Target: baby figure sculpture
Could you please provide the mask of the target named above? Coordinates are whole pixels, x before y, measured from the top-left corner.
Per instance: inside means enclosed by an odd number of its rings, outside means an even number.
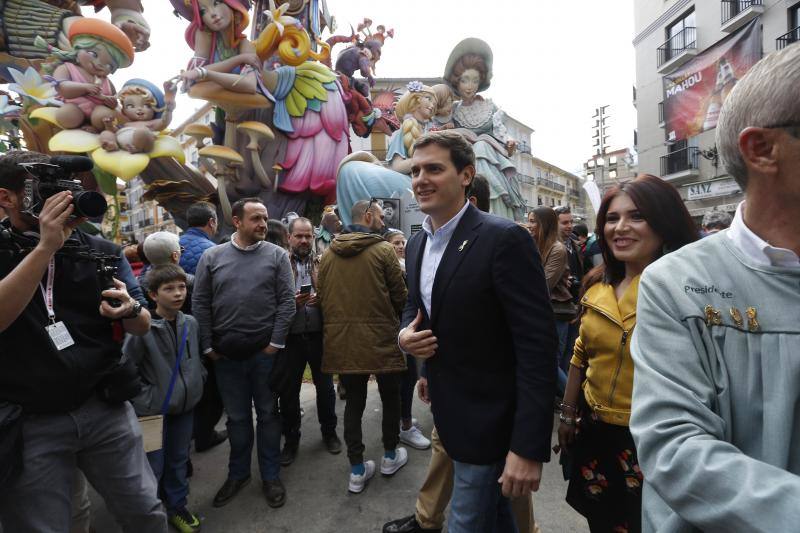
[[[107,151],[124,150],[130,153],[152,152],[157,137],[157,133],[167,128],[171,120],[175,105],[177,86],[173,81],[164,82],[164,91],[148,81],[140,79],[132,79],[124,84],[118,95],[122,106],[115,121],[109,117],[105,121],[106,129],[100,135],[101,146]]]

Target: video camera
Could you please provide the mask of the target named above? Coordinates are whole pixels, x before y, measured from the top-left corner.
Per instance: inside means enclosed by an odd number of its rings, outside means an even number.
[[[94,165],[90,158],[82,156],[53,156],[46,162],[37,162],[19,163],[28,173],[32,177],[25,179],[22,212],[38,218],[46,200],[57,193],[64,191],[72,191],[75,217],[84,217],[93,218],[102,216],[106,212],[108,205],[103,195],[95,191],[85,191],[79,180],[73,179],[73,173],[91,170]]]
[[[106,290],[115,288],[114,279],[118,271],[116,264],[120,259],[117,255],[106,254],[90,248],[74,238],[69,238],[65,243],[63,247],[57,251],[56,255],[68,257],[74,260],[91,262],[95,263],[97,279],[101,292]],[[39,242],[39,235],[33,232],[19,233],[14,231],[10,228],[0,226],[0,254],[6,254],[12,256],[24,256],[31,252]],[[121,306],[121,302],[115,299],[107,298],[106,301],[114,308]]]

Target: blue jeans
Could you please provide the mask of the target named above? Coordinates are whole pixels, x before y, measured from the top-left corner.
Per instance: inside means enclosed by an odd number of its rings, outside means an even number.
[[[282,427],[286,445],[297,447],[299,443],[301,423],[300,410],[300,392],[306,364],[311,368],[313,382],[316,390],[317,415],[323,438],[336,435],[337,418],[335,410],[335,393],[332,374],[321,373],[321,364],[323,348],[322,332],[313,332],[306,334],[290,334],[287,339],[285,354],[289,357],[288,370],[290,376],[286,391],[280,392]]]
[[[256,430],[258,462],[262,481],[278,480],[280,468],[279,458],[280,454],[281,423],[276,411],[276,404],[274,396],[269,386],[269,378],[275,357],[259,352],[245,360],[234,360],[223,358],[216,361],[217,383],[227,415],[227,424],[230,446],[229,472],[228,477],[235,480],[245,479],[250,476],[252,451],[254,438],[252,411],[254,405],[257,417]]]
[[[54,414],[28,414],[23,423],[23,473],[0,490],[0,520],[5,532],[59,532],[68,530],[72,513],[70,496],[75,482],[77,467],[102,497],[124,533],[167,533],[167,520],[157,495],[157,484],[145,456],[140,426],[130,403],[107,404],[95,396],[73,411]]]
[[[501,494],[501,486],[497,481],[504,469],[504,461],[488,465],[476,465],[454,461],[454,487],[450,505],[450,514],[448,520],[448,533],[518,533],[509,500]]]
[[[556,329],[558,340],[558,350],[556,355],[557,363],[558,391],[559,395],[563,397],[566,388],[567,378],[567,374],[562,361],[566,358],[567,362],[572,358],[572,347],[569,348],[569,355],[565,355],[568,349],[568,344],[570,329],[570,323],[566,321],[562,321],[556,320]]]
[[[154,475],[159,482],[167,511],[171,514],[186,507],[189,490],[189,484],[186,476],[189,457],[189,449],[193,433],[194,411],[191,410],[185,413],[165,416],[163,426],[163,448],[146,454]]]

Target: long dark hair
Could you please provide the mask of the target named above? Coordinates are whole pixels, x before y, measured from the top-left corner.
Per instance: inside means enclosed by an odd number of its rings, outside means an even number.
[[[289,249],[289,234],[288,230],[280,220],[269,219],[267,226],[267,234],[265,240],[287,250]]]
[[[543,262],[548,255],[559,234],[558,223],[558,217],[555,211],[551,207],[541,206],[534,209],[533,213],[536,219],[538,225],[538,229],[535,240]]]
[[[583,292],[599,281],[616,286],[625,276],[625,264],[615,258],[605,238],[605,228],[608,210],[613,199],[623,193],[628,194],[642,216],[663,242],[662,255],[676,250],[689,243],[696,241],[700,237],[697,228],[675,187],[654,175],[642,174],[632,181],[614,187],[607,191],[601,203],[597,216],[595,233],[605,263],[594,268],[584,277]]]

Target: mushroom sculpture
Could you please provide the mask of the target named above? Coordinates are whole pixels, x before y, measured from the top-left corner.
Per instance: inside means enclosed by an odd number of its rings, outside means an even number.
[[[198,150],[203,148],[205,144],[205,139],[213,136],[213,131],[210,126],[200,123],[189,124],[184,130],[184,133],[195,140]]]
[[[213,145],[200,148],[199,155],[213,161],[215,165],[215,170],[214,175],[218,181],[217,189],[221,207],[226,221],[232,225],[232,211],[230,202],[227,193],[227,184],[230,179],[236,177],[236,167],[241,166],[244,162],[242,156],[232,149],[225,146]]]
[[[247,121],[238,124],[236,128],[239,132],[245,133],[248,137],[249,141],[246,148],[250,154],[251,161],[256,175],[264,188],[268,189],[273,185],[263,166],[259,151],[259,142],[262,140],[271,141],[275,139],[274,134],[270,128],[263,123],[255,121]]]

